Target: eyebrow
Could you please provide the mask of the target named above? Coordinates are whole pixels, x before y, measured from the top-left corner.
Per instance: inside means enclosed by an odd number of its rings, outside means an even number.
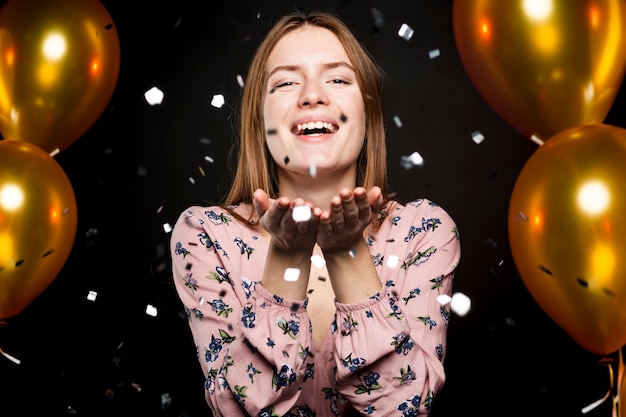
[[[355,72],[354,68],[351,65],[344,61],[340,61],[336,62],[331,62],[323,64],[322,66],[325,70],[343,67],[347,68],[354,72]],[[296,71],[300,69],[300,65],[282,65],[276,67],[269,72],[268,77],[270,77],[274,74],[279,71]]]

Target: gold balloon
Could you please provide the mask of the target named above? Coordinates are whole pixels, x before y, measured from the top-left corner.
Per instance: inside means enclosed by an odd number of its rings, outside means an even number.
[[[582,347],[594,353],[607,354],[614,352],[626,344],[626,225],[626,129],[604,124],[593,124],[566,129],[551,138],[534,152],[523,167],[515,183],[511,196],[508,214],[508,229],[511,251],[518,271],[529,292],[544,311]]]
[[[469,78],[483,98],[497,114],[511,126],[528,138],[534,135],[544,141],[561,131],[576,126],[603,122],[619,90],[626,68],[626,2],[622,0],[455,0],[453,4],[453,30],[458,53]]]
[[[83,135],[98,119],[109,102],[116,86],[120,64],[120,46],[116,29],[108,12],[99,0],[8,0],[0,9],[0,132],[4,138],[32,143],[48,152],[65,149]]]
[[[77,226],[77,207],[74,192],[69,180],[61,166],[47,153],[35,145],[23,141],[0,140],[0,319],[10,318],[18,314],[40,294],[55,279],[67,260],[74,242]]]

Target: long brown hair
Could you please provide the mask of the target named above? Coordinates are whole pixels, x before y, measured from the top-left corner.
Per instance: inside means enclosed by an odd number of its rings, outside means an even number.
[[[366,120],[366,137],[357,162],[357,186],[362,186],[368,189],[376,185],[380,187],[386,200],[388,193],[388,184],[386,158],[387,154],[382,105],[383,72],[347,26],[335,15],[325,12],[313,12],[306,14],[299,12],[293,12],[280,18],[268,33],[257,49],[249,67],[243,93],[240,117],[240,135],[231,151],[236,153],[236,169],[231,188],[222,203],[224,208],[241,202],[252,203],[254,191],[259,188],[265,190],[272,199],[278,197],[277,168],[266,144],[263,111],[264,98],[266,91],[268,57],[279,40],[286,34],[305,25],[312,25],[330,30],[339,39],[355,69],[357,83],[363,95]]]

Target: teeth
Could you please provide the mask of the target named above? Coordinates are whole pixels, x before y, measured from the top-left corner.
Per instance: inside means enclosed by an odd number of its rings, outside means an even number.
[[[335,125],[327,122],[318,121],[316,122],[311,122],[299,124],[297,126],[297,130],[298,134],[302,134],[306,130],[320,129],[324,129],[330,133],[335,133]]]

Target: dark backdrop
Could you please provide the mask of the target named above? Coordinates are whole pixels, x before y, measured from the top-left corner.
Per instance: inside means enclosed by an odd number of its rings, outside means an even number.
[[[192,203],[214,203],[228,182],[227,154],[234,132],[240,88],[235,77],[244,74],[253,50],[274,19],[295,8],[334,11],[344,18],[385,69],[388,79],[384,90],[392,187],[401,200],[425,196],[446,208],[459,224],[463,253],[454,288],[472,298],[472,310],[465,316],[452,315],[446,364],[448,382],[435,403],[432,417],[475,414],[485,416],[582,416],[582,408],[603,397],[611,385],[607,366],[599,364],[600,356],[585,351],[546,316],[527,291],[514,266],[507,240],[507,208],[515,179],[537,145],[511,128],[490,109],[466,76],[455,46],[452,25],[452,0],[322,1],[207,1],[139,2],[103,0],[117,28],[121,47],[121,65],[118,83],[107,110],[84,136],[55,157],[73,184],[79,211],[77,239],[65,267],[49,287],[21,313],[0,328],[0,349],[22,360],[20,366],[0,356],[0,415],[93,416],[210,416],[203,397],[203,383],[193,347],[170,276],[167,224],[173,225],[179,212]],[[621,90],[605,122],[622,127],[625,93]],[[166,92],[161,106],[148,106],[142,94],[153,85]],[[404,168],[400,160],[416,150],[426,159],[423,167]],[[611,399],[587,414],[591,417],[610,416]],[[397,36],[401,23],[406,23],[416,31],[409,41]],[[227,104],[219,110],[210,104],[213,94],[224,94]],[[147,303],[159,308],[157,318],[144,314]],[[480,131],[486,138],[480,145],[471,140],[472,131]],[[96,303],[84,298],[90,289],[100,293]],[[383,26],[373,16],[372,8],[384,16]],[[169,407],[162,407],[163,394],[170,396]],[[437,49],[441,54],[431,60],[428,52]],[[107,388],[116,391],[113,399],[106,397]],[[395,115],[403,122],[401,127],[393,122]]]

